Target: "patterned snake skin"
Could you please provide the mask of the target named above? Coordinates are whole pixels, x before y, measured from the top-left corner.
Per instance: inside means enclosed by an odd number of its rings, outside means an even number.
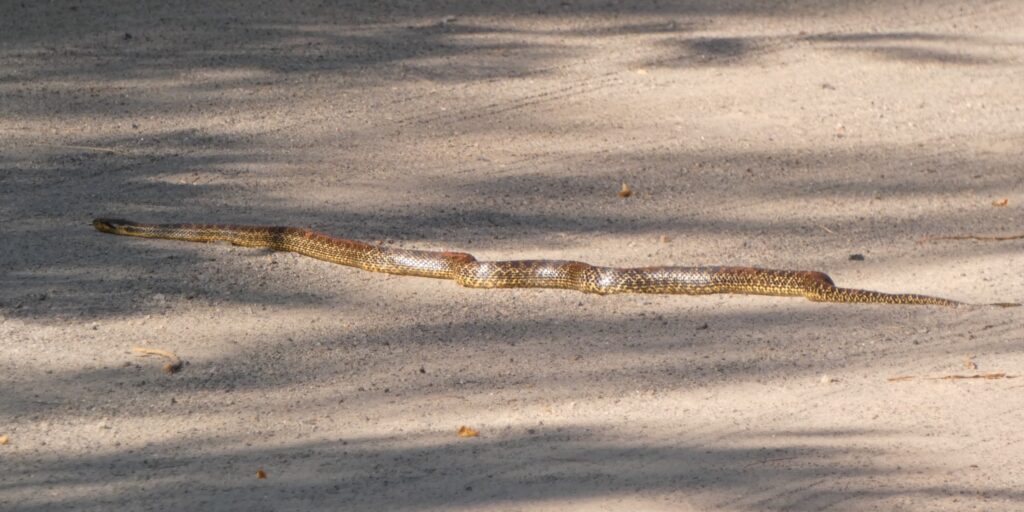
[[[634,268],[600,267],[581,262],[557,260],[478,261],[468,253],[396,249],[331,236],[301,228],[210,224],[142,224],[120,219],[95,219],[92,225],[101,232],[121,235],[201,242],[226,241],[239,246],[267,248],[282,251],[290,251],[330,262],[376,272],[454,280],[462,286],[474,288],[558,288],[598,294],[627,293],[679,294],[694,295],[724,293],[781,296],[800,296],[818,302],[869,303],[957,306],[963,303],[947,299],[915,294],[895,294],[836,287],[829,276],[821,272],[777,270],[746,267],[688,267],[666,266]]]

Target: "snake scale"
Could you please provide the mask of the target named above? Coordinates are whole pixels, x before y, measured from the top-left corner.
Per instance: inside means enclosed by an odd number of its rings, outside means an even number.
[[[321,260],[374,272],[455,280],[460,285],[472,288],[548,288],[567,289],[596,294],[635,293],[702,295],[722,293],[804,297],[817,302],[866,303],[954,306],[964,304],[957,301],[918,294],[881,292],[837,287],[826,273],[814,271],[797,271],[728,266],[659,266],[632,268],[600,267],[577,261],[550,260],[480,261],[468,253],[400,249],[374,245],[335,237],[303,228],[217,224],[142,224],[121,219],[102,218],[93,220],[93,226],[101,232],[130,236],[200,242],[226,241],[235,245],[294,252]]]

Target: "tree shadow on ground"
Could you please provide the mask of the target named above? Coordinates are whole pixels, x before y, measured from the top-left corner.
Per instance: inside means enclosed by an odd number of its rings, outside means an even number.
[[[602,265],[765,263],[860,272],[847,254],[904,243],[877,229],[910,222],[924,235],[991,223],[990,211],[917,210],[922,199],[971,193],[983,198],[1020,184],[1021,162],[1002,156],[958,156],[909,145],[814,152],[601,152],[579,155],[571,172],[547,175],[528,154],[514,170],[440,178],[397,172],[377,181],[372,203],[356,185],[360,170],[297,169],[307,162],[294,151],[310,140],[281,142],[265,132],[229,134],[235,115],[289,107],[308,82],[334,80],[338,90],[395,87],[418,80],[447,85],[547,76],[588,56],[573,37],[636,38],[660,59],[627,56],[600,76],[609,81],[639,65],[741,66],[798,44],[910,63],[980,65],[1013,63],[989,52],[1003,41],[907,32],[765,36],[696,34],[713,17],[779,15],[764,2],[635,3],[625,8],[590,2],[459,4],[456,16],[510,17],[461,21],[427,3],[398,14],[386,4],[256,4],[245,12],[183,9],[177,4],[121,4],[110,9],[59,3],[29,3],[1,22],[1,113],[28,126],[10,135],[0,156],[1,318],[30,366],[68,331],[93,322],[188,314],[212,332],[179,341],[185,351],[199,351],[205,342],[239,345],[195,360],[181,376],[156,381],[141,367],[71,359],[78,370],[56,375],[32,368],[1,397],[5,418],[54,415],[67,422],[118,414],[129,420],[177,414],[148,404],[201,394],[325,387],[366,409],[463,390],[569,401],[584,386],[594,389],[713,387],[738,381],[807,379],[829,366],[845,368],[877,358],[956,352],[981,329],[990,338],[971,347],[1013,352],[1020,315],[860,308],[851,310],[784,299],[595,297],[532,291],[479,293],[433,282],[398,281],[262,251],[113,238],[91,230],[91,217],[113,214],[155,222],[191,221],[307,225],[345,237],[534,258],[556,249]],[[354,439],[319,439],[264,449],[259,438],[190,439],[138,448],[122,448],[103,437],[84,456],[39,452],[13,456],[20,464],[0,485],[24,511],[69,506],[100,508],[258,508],[266,505],[371,510],[455,506],[507,506],[552,499],[613,499],[646,493],[734,495],[730,509],[815,508],[873,502],[897,495],[912,496],[927,504],[979,488],[897,482],[882,449],[862,449],[859,437],[887,437],[890,432],[814,430],[827,446],[799,440],[768,443],[723,431],[699,436],[680,431],[677,443],[635,442],[636,434],[578,425],[545,427],[454,443],[449,433],[417,433]],[[898,247],[885,275],[927,275],[927,267],[1018,255],[1012,244]],[[211,330],[222,323],[221,304],[311,311],[326,323],[292,333],[248,317],[245,332]],[[392,124],[397,129],[479,119],[526,105],[564,100],[557,87],[474,112],[414,113]],[[150,116],[135,136],[59,135],[63,118],[126,124]],[[161,129],[160,116],[187,117],[206,108],[227,113],[204,127]],[[48,23],[54,10],[76,7],[81,18],[32,36],[31,24]],[[650,244],[594,255],[600,236]],[[628,19],[559,26],[574,15],[621,13]],[[322,193],[300,203],[266,191],[292,186]],[[788,180],[751,164],[769,160],[801,169]],[[76,350],[109,350],[108,330],[96,330]],[[547,28],[519,29],[515,16],[554,17]],[[982,488],[995,500],[1021,501],[1020,491],[993,486]],[[629,202],[613,195],[625,172],[638,192]],[[787,205],[788,216],[773,221],[756,213],[765,206]],[[697,241],[658,249],[654,241],[665,234]],[[845,205],[878,205],[872,218],[856,217]],[[814,167],[835,165],[840,181],[819,179]],[[836,347],[823,327],[846,331],[848,344]],[[492,198],[491,206],[459,203],[459,195]],[[321,359],[318,369],[298,375],[290,368],[308,366],[308,355]],[[793,2],[782,14],[792,15],[822,3]],[[997,219],[1019,226],[1021,213],[1008,210]],[[467,357],[483,370],[466,372],[455,356]],[[410,319],[408,303],[437,320]],[[1018,281],[1000,284],[1012,300],[1021,289]],[[272,474],[262,483],[251,476],[262,465]],[[957,287],[923,281],[932,293]],[[286,88],[286,94],[259,92],[267,84]],[[409,99],[377,99],[373,109]],[[293,405],[316,410],[317,397]],[[224,88],[239,89],[231,98],[216,96]]]
[[[507,431],[476,439],[459,439],[447,432],[303,442],[284,447],[264,448],[234,438],[151,444],[142,449],[69,457],[44,456],[7,475],[1,487],[7,496],[32,496],[19,506],[24,511],[49,510],[54,506],[96,509],[110,506],[177,509],[261,510],[266,503],[309,510],[400,510],[517,505],[567,499],[575,502],[637,500],[637,506],[651,506],[645,497],[657,492],[697,508],[727,506],[732,510],[801,509],[856,506],[898,496],[924,507],[955,497],[965,504],[1020,502],[1024,497],[1020,490],[984,485],[979,496],[974,487],[920,485],[891,479],[897,472],[914,471],[928,475],[935,467],[894,468],[885,462],[885,452],[876,447],[899,437],[887,432],[811,430],[783,435],[756,429],[724,439],[680,433],[679,439],[667,444],[636,444],[628,435],[595,425]],[[53,489],[100,489],[87,498],[72,490],[54,498],[45,491]],[[143,484],[134,483],[138,474],[154,475]],[[266,481],[255,478],[258,467],[268,474]]]
[[[923,64],[969,66],[996,65],[1021,65],[1019,59],[1005,54],[1006,47],[1021,47],[1021,42],[1007,39],[971,37],[953,34],[914,32],[877,32],[837,33],[827,32],[813,35],[799,34],[781,36],[675,37],[662,39],[656,43],[670,50],[670,54],[647,62],[643,65],[655,67],[726,66],[748,63],[752,60],[788,49],[800,44],[809,44],[819,50],[863,55],[904,64]]]
[[[0,74],[3,113],[11,116],[52,118],[56,102],[62,114],[108,117],[112,114],[143,116],[210,109],[207,98],[228,89],[244,93],[217,106],[229,110],[286,107],[301,91],[286,97],[263,94],[267,85],[297,85],[330,79],[338,91],[421,81],[452,84],[541,76],[563,70],[588,58],[591,52],[577,38],[641,37],[640,46],[662,47],[661,57],[622,62],[623,72],[639,66],[711,66],[744,64],[757,57],[801,44],[820,45],[823,49],[864,54],[900,62],[957,65],[1001,64],[1009,62],[997,49],[1020,44],[1014,41],[916,32],[708,36],[691,33],[715,25],[712,19],[735,20],[734,16],[785,17],[823,9],[820,1],[767,6],[760,2],[704,2],[664,5],[655,2],[618,6],[600,2],[542,3],[513,7],[471,3],[460,6],[423,4],[400,9],[385,5],[301,3],[290,8],[273,4],[233,11],[229,6],[197,6],[187,10],[158,3],[107,7],[23,2],[0,28],[0,41],[6,43],[0,57],[13,64]],[[547,29],[525,29],[515,22],[524,18],[546,20]],[[62,27],[52,26],[70,11],[76,22]],[[36,92],[17,85],[24,83],[49,84]],[[626,21],[608,24],[607,15],[618,12]],[[551,16],[536,13],[554,10]]]
[[[13,420],[39,414],[58,413],[65,418],[98,418],[106,415],[159,416],[174,408],[138,409],[137,404],[167,404],[172,398],[206,393],[267,392],[313,386],[331,390],[329,403],[304,402],[309,408],[328,407],[338,400],[373,409],[398,400],[438,399],[456,392],[489,395],[507,393],[567,402],[584,389],[613,396],[620,389],[701,390],[733,382],[812,381],[829,368],[871,367],[873,362],[913,354],[940,356],[970,341],[971,350],[992,355],[1012,351],[1020,314],[986,315],[984,310],[950,311],[921,308],[911,311],[895,311],[885,306],[863,307],[851,316],[847,306],[792,308],[797,299],[781,299],[774,304],[728,305],[728,297],[715,302],[694,298],[634,299],[621,303],[615,316],[604,315],[598,298],[581,301],[550,293],[526,301],[504,300],[504,313],[496,317],[487,297],[444,299],[445,305],[416,304],[418,296],[402,297],[403,305],[383,305],[371,296],[305,307],[326,318],[313,328],[279,329],[255,319],[233,331],[222,332],[208,325],[209,334],[181,332],[161,336],[163,345],[173,346],[189,362],[185,371],[171,378],[154,378],[154,365],[134,360],[123,345],[109,346],[107,330],[81,333],[83,344],[102,346],[103,358],[79,357],[81,370],[41,374],[8,387],[2,399],[5,413]],[[210,338],[220,343],[231,339],[230,348],[215,355],[194,356]],[[438,314],[428,320],[406,318],[405,310],[433,306]],[[353,320],[374,307],[386,318],[401,319],[396,323]],[[94,403],[77,399],[80,394],[121,398]],[[341,319],[329,319],[342,306],[352,312]],[[155,317],[179,313],[184,306],[164,310]],[[835,333],[843,333],[847,341],[836,341]],[[445,297],[444,291],[432,291],[434,297]],[[449,354],[459,354],[458,361],[449,360]]]
[[[174,132],[158,136],[160,149],[133,149],[131,154],[39,150],[43,155],[8,168],[2,184],[5,250],[0,260],[5,269],[0,305],[12,317],[44,319],[53,315],[83,319],[146,313],[155,305],[136,301],[106,301],[105,297],[161,294],[174,300],[198,293],[210,301],[251,304],[315,304],[343,297],[290,265],[290,275],[274,275],[280,261],[261,251],[113,237],[96,232],[89,223],[93,217],[116,216],[146,222],[212,222],[313,227],[337,236],[404,247],[502,253],[485,259],[545,258],[552,251],[572,251],[568,256],[602,265],[746,265],[834,270],[848,267],[847,255],[900,243],[903,253],[926,255],[933,261],[1017,254],[1019,243],[914,245],[920,236],[963,233],[970,226],[989,224],[1012,226],[1018,213],[990,208],[951,212],[943,205],[922,211],[923,200],[959,197],[967,189],[975,196],[996,197],[1019,178],[1021,163],[996,157],[966,157],[898,145],[888,150],[806,153],[689,153],[672,151],[583,155],[579,171],[570,169],[557,175],[505,173],[408,179],[374,188],[393,187],[383,201],[367,202],[350,175],[333,175],[327,188],[310,182],[309,187],[332,191],[308,205],[279,202],[262,188],[301,187],[316,176],[275,171],[277,156],[253,157],[229,140],[219,142],[225,150],[187,152],[188,138],[209,138],[203,134]],[[585,249],[598,237],[617,236],[639,248],[599,258]],[[632,182],[638,195],[624,202],[611,192],[619,179],[636,171],[613,163],[627,161],[644,168]],[[909,224],[916,237],[894,241],[878,234],[894,224]],[[329,284],[343,288],[351,272],[310,261],[308,269],[324,269],[334,276]],[[489,197],[488,206],[465,204],[452,197]],[[800,212],[778,219],[758,212],[780,208]],[[788,250],[793,243],[818,247],[816,252],[795,254]],[[119,147],[123,140],[94,139],[86,145]],[[870,218],[853,213],[866,203],[878,209]],[[787,172],[776,178],[773,168],[751,167],[767,160]],[[48,203],[35,200],[42,186],[56,201]],[[313,287],[299,293],[289,284],[304,279]],[[823,164],[836,170],[824,180],[818,172]],[[1020,300],[1010,288],[1002,301]],[[655,243],[663,234],[679,243]],[[410,190],[416,190],[415,201],[405,201]]]

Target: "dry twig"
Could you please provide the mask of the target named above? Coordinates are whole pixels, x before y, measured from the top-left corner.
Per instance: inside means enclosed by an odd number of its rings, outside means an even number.
[[[968,240],[991,241],[1002,241],[1024,239],[1024,233],[1016,235],[1004,236],[967,235],[942,236],[924,237],[918,240],[918,243],[923,243],[942,240]]]
[[[983,373],[981,374],[974,374],[966,375],[956,374],[941,376],[902,376],[892,377],[887,380],[891,382],[907,381],[916,379],[925,380],[958,380],[981,379],[989,380],[1006,379],[1012,379],[1019,376],[1002,373]]]

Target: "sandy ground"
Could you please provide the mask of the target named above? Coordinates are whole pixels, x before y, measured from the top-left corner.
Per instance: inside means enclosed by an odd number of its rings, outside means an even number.
[[[484,259],[563,258],[608,265],[731,264],[822,270],[844,286],[933,294],[973,302],[1024,301],[1024,241],[916,243],[924,235],[1024,232],[1024,6],[1015,1],[561,2],[24,2],[0,1],[0,436],[0,508],[7,510],[1024,510],[1024,379],[889,382],[892,376],[1024,372],[1024,310],[818,304],[798,299],[740,296],[596,296],[545,290],[468,290],[445,281],[371,274],[282,252],[104,236],[88,224],[97,215],[148,222],[224,222],[308,226],[336,235],[412,248],[464,250]],[[129,351],[136,345],[172,350],[188,362],[175,376]],[[455,435],[462,424],[481,432],[475,439]],[[636,192],[625,200],[615,194],[624,181]]]

